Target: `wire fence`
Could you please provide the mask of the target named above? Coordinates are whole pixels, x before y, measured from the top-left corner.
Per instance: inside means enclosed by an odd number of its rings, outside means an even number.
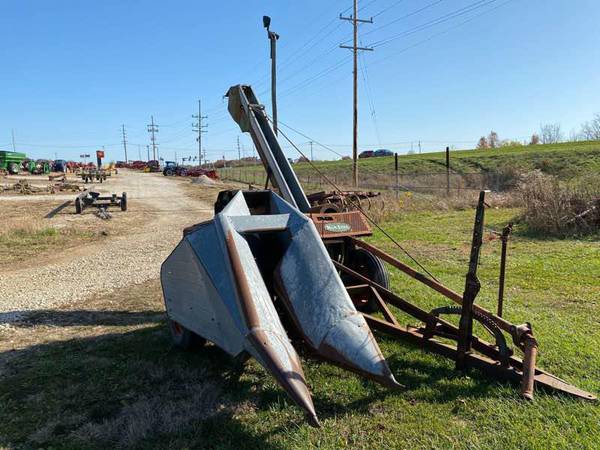
[[[372,170],[359,172],[359,185],[361,190],[394,191],[412,191],[435,194],[442,194],[459,191],[479,191],[485,189],[496,191],[505,191],[514,188],[516,179],[501,172],[441,173],[437,172],[427,173],[400,173],[393,171],[378,171]],[[217,170],[221,179],[259,186],[264,186],[266,181],[266,172],[262,166],[254,166],[252,167],[228,167]],[[308,189],[329,190],[333,187],[322,177],[315,173],[298,172],[297,176],[301,184]],[[341,187],[347,188],[352,186],[351,173],[335,172],[326,173],[332,182]]]

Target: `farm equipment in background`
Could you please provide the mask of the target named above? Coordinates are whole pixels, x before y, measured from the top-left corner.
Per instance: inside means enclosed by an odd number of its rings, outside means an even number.
[[[160,166],[160,162],[157,160],[151,160],[146,163],[144,168],[144,172],[152,172],[152,173],[161,171]]]
[[[175,162],[171,161],[166,161],[165,166],[163,170],[163,175],[168,176],[177,176],[198,177],[204,175],[212,179],[218,179],[218,173],[214,170],[210,170],[203,168],[199,166],[183,166],[179,165]]]
[[[252,356],[270,372],[294,402],[304,410],[311,424],[318,427],[318,419],[295,346],[302,346],[309,354],[372,379],[389,388],[399,387],[370,329],[414,344],[454,360],[459,371],[477,368],[497,378],[520,382],[522,397],[532,400],[535,384],[590,401],[597,398],[536,367],[538,345],[530,324],[513,324],[479,306],[475,301],[481,287],[476,273],[482,242],[486,192],[481,192],[476,213],[468,271],[462,295],[443,285],[414,259],[421,272],[361,239],[372,234],[369,221],[401,249],[400,244],[370,219],[364,209],[352,199],[345,198],[346,206],[324,211],[321,193],[311,205],[281,148],[264,109],[249,86],[237,85],[227,92],[229,112],[242,131],[250,134],[272,185],[278,190],[222,191],[216,201],[214,219],[185,229],[183,239],[161,266],[161,281],[171,334],[176,345],[187,348],[210,341],[241,361]],[[420,283],[447,301],[429,312],[392,291],[385,263]],[[396,316],[395,308],[422,323],[417,326],[404,326]],[[473,334],[474,322],[478,322],[494,341],[489,343]],[[523,352],[523,359],[514,356],[515,348]],[[446,316],[459,317],[455,326]]]
[[[28,163],[28,171],[33,175],[48,174],[51,170],[51,165],[49,161],[43,159],[39,159],[35,161],[31,160]]]
[[[83,168],[79,173],[79,175],[84,182],[85,183],[96,181],[100,183],[106,182],[107,177],[111,175],[111,172],[103,169],[87,168]]]
[[[163,175],[166,176],[186,176],[187,174],[187,168],[181,166],[175,162],[173,161],[166,161],[165,164],[163,171]]]
[[[127,195],[125,191],[119,197],[116,193],[108,196],[101,196],[99,192],[84,191],[75,198],[75,210],[76,214],[80,214],[87,208],[91,206],[98,208],[105,209],[111,206],[119,206],[122,212],[127,210]]]
[[[372,205],[373,199],[377,198],[381,198],[380,192],[366,191],[337,191],[325,192],[323,191],[307,195],[307,198],[313,210],[317,209],[320,213],[335,212],[339,212],[355,210],[357,206],[367,205],[365,209],[370,210]]]
[[[24,160],[26,160],[26,156],[24,153],[16,152],[4,151],[0,151],[0,170],[7,173],[11,175],[15,175],[19,173],[21,169],[21,165]]]
[[[66,173],[67,171],[67,161],[63,159],[59,159],[54,161],[52,166],[52,170],[56,172],[61,172]]]
[[[207,169],[197,166],[193,167],[191,167],[187,168],[186,175],[186,176],[195,178],[203,175],[215,180],[219,179],[217,172],[215,170],[211,170]]]

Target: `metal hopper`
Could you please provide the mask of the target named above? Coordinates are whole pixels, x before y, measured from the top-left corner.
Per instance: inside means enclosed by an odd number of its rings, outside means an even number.
[[[174,328],[182,334],[191,333],[216,344],[235,357],[246,351],[269,371],[295,402],[305,410],[312,424],[318,425],[317,419],[298,356],[280,320],[267,284],[274,280],[283,302],[295,329],[319,355],[347,368],[364,374],[388,386],[398,386],[393,377],[365,320],[353,305],[312,221],[271,191],[248,193],[238,192],[214,219],[191,229],[162,266],[161,277],[167,311]],[[251,215],[246,200],[247,195],[256,206],[257,200],[266,208],[263,214]]]

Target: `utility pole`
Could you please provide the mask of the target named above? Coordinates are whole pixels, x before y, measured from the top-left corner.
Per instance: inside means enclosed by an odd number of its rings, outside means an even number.
[[[126,125],[122,124],[122,141],[124,148],[125,159],[125,163],[129,162],[128,161],[127,152],[127,144],[126,135],[125,126]]]
[[[239,134],[237,137],[237,145],[238,157],[238,161],[241,161],[241,154],[240,147]]]
[[[353,25],[353,46],[340,45],[340,48],[350,49],[353,50],[353,186],[358,187],[358,85],[357,67],[358,61],[358,51],[373,51],[373,48],[363,47],[358,47],[358,23],[373,23],[372,17],[368,20],[358,18],[358,0],[353,0],[353,15],[349,17],[344,17],[340,14],[339,18],[342,20],[351,21]]]
[[[12,138],[12,142],[13,152],[16,152],[15,138],[14,129],[11,129]]]
[[[158,125],[154,123],[154,119],[152,115],[151,117],[151,124],[147,125],[148,129],[148,131],[151,135],[151,142],[153,153],[153,160],[157,160],[157,147],[155,133],[159,132],[158,127]]]
[[[278,133],[277,105],[276,96],[276,45],[279,35],[269,30],[271,19],[269,16],[263,16],[263,25],[267,30],[270,43],[271,72],[271,94],[272,106],[273,128],[276,136]]]
[[[150,159],[149,146],[150,145],[146,145],[147,151],[147,161],[151,160]]]
[[[206,129],[208,125],[203,125],[202,123],[203,119],[207,119],[207,116],[202,116],[201,111],[201,101],[199,98],[198,103],[198,115],[192,115],[193,118],[198,120],[198,123],[192,123],[193,131],[198,133],[198,137],[196,139],[198,143],[198,151],[199,165],[202,165],[202,141],[201,139],[202,133],[206,133]]]
[[[137,145],[138,149],[138,160],[142,161],[141,160],[142,158],[141,155],[141,145],[139,144]]]
[[[309,141],[310,147],[310,149],[311,161],[314,161],[313,152],[313,141]]]

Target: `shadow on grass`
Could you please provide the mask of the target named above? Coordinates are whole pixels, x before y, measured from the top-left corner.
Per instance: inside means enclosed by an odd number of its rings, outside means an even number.
[[[133,311],[86,310],[50,310],[18,311],[13,311],[0,313],[0,324],[9,323],[14,327],[23,328],[45,325],[58,326],[64,327],[71,326],[118,326],[135,325],[147,323],[156,323],[164,319],[165,312]]]
[[[26,349],[0,352],[0,444],[11,447],[108,448],[127,446],[169,447],[172,442],[179,447],[243,448],[279,448],[268,444],[265,433],[249,429],[235,417],[237,410],[230,398],[238,396],[253,402],[252,394],[241,392],[239,386],[234,396],[228,392],[235,384],[228,380],[226,374],[237,369],[234,360],[213,345],[193,354],[173,349],[165,325],[150,325],[145,328],[123,333],[113,333],[97,336],[35,345]],[[74,320],[64,320],[67,316],[59,315],[61,323],[81,324],[79,313]],[[140,317],[123,314],[131,322],[140,323]]]
[[[0,353],[0,444],[11,446],[34,446],[110,448],[132,442],[134,446],[150,447],[279,448],[268,439],[290,430],[289,416],[274,415],[272,421],[261,420],[261,413],[291,402],[277,385],[266,387],[262,378],[269,376],[254,369],[243,371],[238,362],[213,345],[209,345],[196,352],[184,352],[173,348],[165,325],[156,323],[163,317],[162,313],[142,313],[79,311],[40,311],[32,315],[38,323],[50,323],[61,326],[78,325],[136,325],[148,323],[147,327],[137,330],[35,345],[25,349]],[[364,380],[364,395],[345,403],[343,388],[335,388],[339,395],[320,395],[317,388],[314,398],[316,409],[322,419],[346,413],[370,414],[369,408],[375,402],[392,395],[423,402],[451,402],[458,398],[469,398],[493,395],[494,382],[479,375],[468,383],[453,383],[453,379],[461,376],[442,360],[435,365],[410,356],[410,351],[388,358],[397,379],[407,387],[394,392]],[[295,426],[307,426],[298,409],[294,407],[296,413]],[[21,322],[18,326],[31,326]]]

